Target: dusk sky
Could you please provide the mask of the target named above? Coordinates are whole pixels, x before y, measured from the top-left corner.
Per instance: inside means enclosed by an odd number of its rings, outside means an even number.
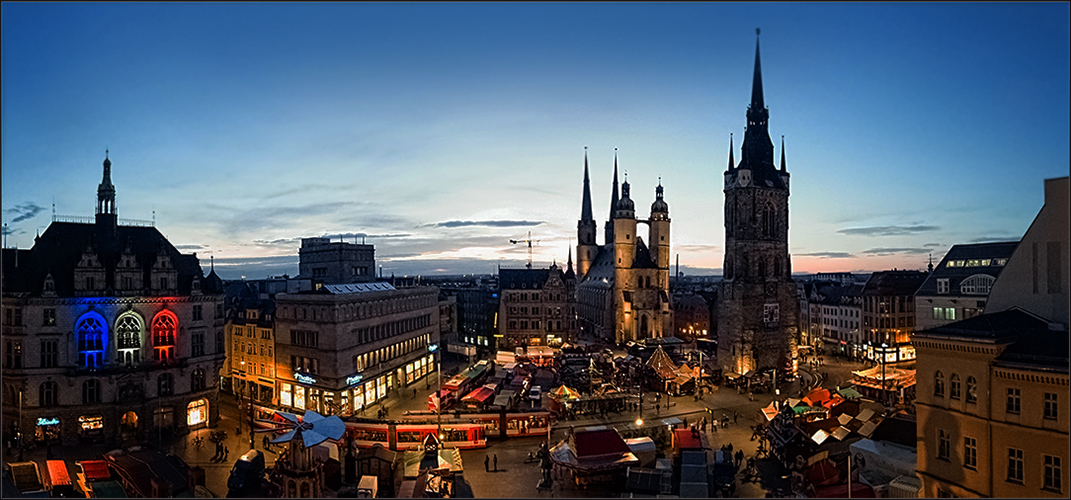
[[[149,219],[183,252],[196,252],[207,273],[210,255],[222,278],[296,274],[300,237],[366,235],[386,275],[486,272],[523,265],[528,250],[508,241],[533,235],[536,266],[566,260],[580,214],[584,150],[587,145],[599,243],[609,208],[614,147],[640,217],[647,218],[660,176],[672,219],[671,250],[686,274],[720,273],[724,245],[722,175],[727,166],[730,132],[739,160],[755,54],[755,28],[760,28],[763,86],[777,158],[784,135],[791,182],[789,243],[795,272],[923,269],[931,251],[935,262],[954,244],[1020,239],[1043,204],[1043,180],[1069,173],[1069,3],[756,3],[291,4],[287,3],[4,3],[2,7],[2,203],[7,245],[28,248],[51,221],[53,202],[58,215],[91,216],[108,147],[120,218]]]

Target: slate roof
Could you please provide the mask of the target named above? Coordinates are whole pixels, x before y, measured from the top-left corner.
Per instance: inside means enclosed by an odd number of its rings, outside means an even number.
[[[537,290],[542,289],[550,277],[551,269],[501,269],[499,273],[500,286],[502,290],[513,289],[532,289]],[[564,275],[559,268],[552,271],[559,273],[559,277],[564,280]]]
[[[1067,331],[1034,331],[1019,337],[1012,345],[1006,348],[995,360],[997,365],[1010,366],[1022,366],[1041,367],[1058,370],[1067,374],[1069,370],[1069,336]]]
[[[893,270],[873,273],[863,288],[862,295],[867,296],[913,296],[927,277],[926,273],[918,271]]]
[[[106,288],[115,289],[114,272],[116,265],[126,248],[131,250],[143,275],[143,284],[151,284],[151,271],[159,251],[168,255],[178,275],[177,294],[188,295],[194,278],[203,279],[204,275],[195,254],[187,255],[181,254],[155,227],[135,226],[118,226],[115,235],[106,235],[94,224],[63,222],[52,222],[29,250],[3,249],[3,285],[5,293],[18,292],[39,296],[42,290],[45,278],[50,272],[53,278],[56,295],[60,297],[76,297],[74,286],[74,271],[86,249],[91,248],[97,255],[107,277]]]
[[[929,329],[916,332],[916,336],[932,337],[937,336],[974,338],[984,340],[994,340],[1014,338],[1024,334],[1043,334],[1049,332],[1047,322],[1018,308],[1014,308],[1004,311],[985,314]]]
[[[928,296],[937,295],[937,278],[949,278],[950,293],[940,296],[960,296],[959,283],[964,279],[977,274],[984,274],[997,278],[1005,266],[948,267],[948,262],[957,260],[988,259],[992,260],[1000,258],[1007,259],[1011,257],[1019,243],[1018,241],[1006,242],[956,245],[952,247],[916,292],[917,295]]]
[[[602,286],[608,287],[613,285],[615,278],[614,245],[599,246],[598,252],[582,282],[587,284],[604,283]],[[606,279],[605,283],[601,280]]]
[[[651,256],[650,251],[641,238],[637,238],[636,251],[632,268],[637,269],[657,269],[658,267],[653,260]]]
[[[885,441],[895,443],[912,448],[917,448],[917,420],[913,419],[898,417],[890,417],[880,421],[870,438],[875,441]]]

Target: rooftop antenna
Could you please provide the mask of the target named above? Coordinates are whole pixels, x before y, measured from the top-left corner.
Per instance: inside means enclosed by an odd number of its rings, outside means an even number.
[[[4,222],[3,229],[3,247],[6,248],[8,247],[7,239],[8,235],[8,224]]]

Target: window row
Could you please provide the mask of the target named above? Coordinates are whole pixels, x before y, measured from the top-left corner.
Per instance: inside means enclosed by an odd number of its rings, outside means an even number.
[[[38,398],[38,407],[53,407],[58,405],[59,397],[59,384],[54,381],[47,381],[40,384]],[[81,388],[81,404],[97,404],[102,402],[102,389],[101,382],[95,378],[83,382]],[[168,372],[157,376],[157,397],[174,396],[174,376]],[[207,386],[206,382],[205,369],[196,369],[191,374],[191,391],[198,391],[205,390]]]
[[[385,338],[407,333],[412,331],[431,326],[431,315],[423,315],[417,317],[391,322],[373,326],[355,329],[351,331],[356,336],[359,343],[367,343]]]
[[[366,369],[388,360],[416,351],[427,351],[430,344],[431,338],[430,334],[425,334],[418,337],[399,342],[370,352],[354,356],[353,361],[355,372],[359,373]]]
[[[948,398],[955,400],[963,399],[964,395],[962,380],[958,374],[954,373],[950,376]],[[965,399],[967,403],[977,403],[977,379],[971,375],[966,378],[966,384]],[[934,382],[934,396],[942,398],[945,397],[945,380],[943,372],[939,370],[935,373]]]

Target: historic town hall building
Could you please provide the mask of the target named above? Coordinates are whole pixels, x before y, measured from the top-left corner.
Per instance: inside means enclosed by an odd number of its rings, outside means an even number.
[[[670,222],[668,205],[663,199],[663,187],[659,184],[656,188],[656,200],[652,203],[649,220],[637,219],[627,180],[622,184],[619,199],[617,161],[615,156],[610,218],[605,227],[605,245],[596,245],[596,224],[592,214],[589,174],[585,151],[585,162],[582,211],[578,226],[578,243],[577,247],[578,279],[577,297],[580,326],[585,334],[609,338],[618,343],[673,334],[672,308],[669,294],[670,236]],[[637,223],[646,223],[649,228],[647,243],[637,234]]]
[[[24,441],[74,444],[83,441],[158,440],[218,421],[217,383],[224,356],[223,329],[224,321],[222,281],[212,271],[206,279],[195,255],[182,255],[151,223],[121,224],[116,212],[115,189],[110,180],[111,161],[104,159],[95,220],[55,219],[30,249],[3,249],[3,410],[5,439],[11,439],[20,428]]]
[[[774,148],[768,132],[769,110],[764,104],[758,44],[757,40],[751,102],[747,111],[747,123],[739,164],[734,164],[731,140],[728,169],[724,174],[724,218],[726,239],[718,317],[718,362],[726,372],[744,373],[767,368],[793,369],[798,331],[798,305],[796,286],[791,277],[791,263],[788,248],[788,220],[789,174],[786,169],[784,143],[782,139],[780,170],[774,165]]]

